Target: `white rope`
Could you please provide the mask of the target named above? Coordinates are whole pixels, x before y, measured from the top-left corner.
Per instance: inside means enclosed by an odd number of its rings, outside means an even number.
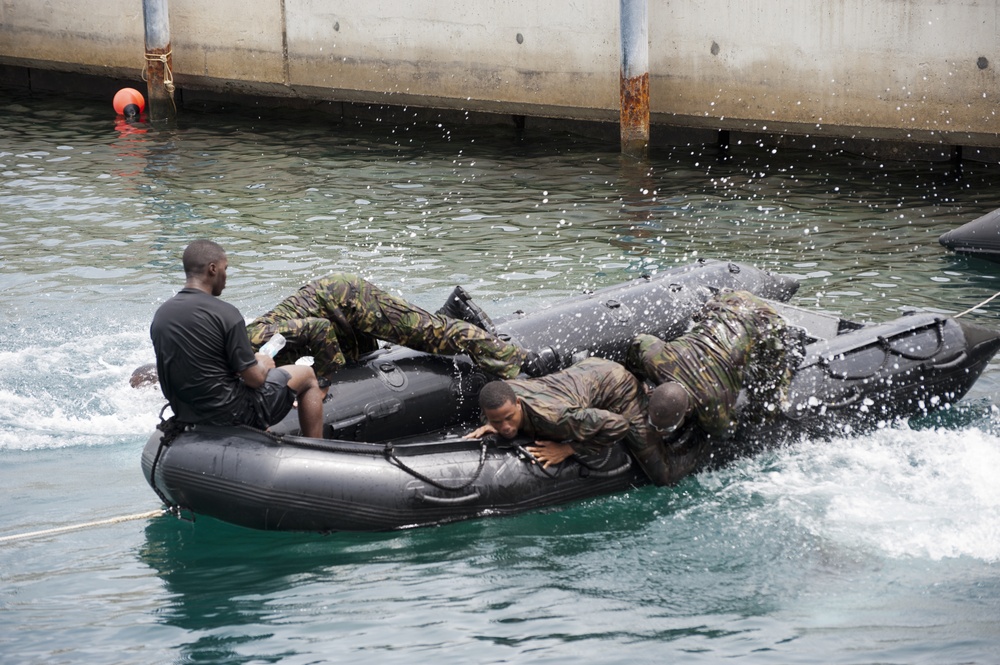
[[[130,521],[158,517],[169,512],[165,509],[161,509],[142,513],[120,516],[108,519],[78,524],[38,531],[0,537],[0,543],[10,542],[20,540],[49,535],[58,534],[91,527],[115,524]]]
[[[146,65],[141,74],[142,80],[148,82],[148,70],[150,62],[161,62],[164,69],[164,77],[163,86],[169,93],[173,94],[175,87],[173,81],[173,77],[170,65],[171,63],[172,50],[162,54],[145,53]]]
[[[984,301],[954,316],[953,318],[958,318],[975,310],[987,304],[998,297],[1000,297],[1000,292],[998,292],[992,296]]]
[[[148,83],[148,76],[149,66],[151,62],[161,62],[163,66],[163,87],[169,94],[169,98],[173,107],[174,113],[178,112],[174,98],[175,86],[173,80],[173,75],[171,70],[172,54],[172,50],[162,54],[145,53],[145,65],[141,73],[142,80]]]

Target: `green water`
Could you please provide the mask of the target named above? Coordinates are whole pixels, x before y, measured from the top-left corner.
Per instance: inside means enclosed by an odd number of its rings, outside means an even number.
[[[1000,165],[878,161],[852,153],[784,148],[744,141],[723,157],[713,145],[658,146],[644,165],[619,158],[615,145],[568,133],[514,135],[512,128],[451,121],[398,124],[246,110],[182,114],[175,128],[117,124],[110,105],[4,93],[0,103],[0,479],[0,537],[154,510],[159,504],[139,472],[139,454],[163,401],[156,391],[128,388],[130,370],[153,357],[146,330],[153,311],[181,285],[180,252],[192,238],[211,236],[230,251],[230,279],[224,298],[254,317],[309,278],[334,270],[352,270],[433,310],[462,282],[494,317],[702,257],[738,260],[801,278],[794,302],[873,320],[891,319],[910,306],[955,314],[1000,291],[1000,265],[953,256],[938,245],[937,235],[1000,206]],[[994,362],[959,407],[943,416],[857,438],[802,442],[688,479],[675,488],[648,488],[535,513],[397,533],[313,535],[258,533],[207,520],[145,519],[0,544],[0,660],[5,663],[629,662],[874,663],[993,663],[1000,646],[1000,488],[999,365]],[[967,316],[997,326],[998,300]]]

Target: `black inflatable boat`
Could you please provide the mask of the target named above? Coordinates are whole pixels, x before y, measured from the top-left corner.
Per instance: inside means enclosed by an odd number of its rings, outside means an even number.
[[[462,437],[478,424],[477,394],[488,379],[464,357],[433,356],[398,347],[375,353],[341,371],[325,405],[324,439],[300,438],[294,414],[267,433],[245,428],[194,427],[172,438],[155,431],[142,453],[142,467],[147,480],[168,507],[258,529],[307,531],[384,530],[430,525],[490,515],[504,515],[627,489],[647,482],[623,446],[614,446],[598,458],[571,458],[548,472],[532,462],[523,441],[471,440]],[[857,431],[937,409],[961,399],[1000,347],[1000,336],[991,331],[940,315],[914,314],[883,324],[864,326],[818,312],[781,304],[795,292],[796,282],[739,264],[704,261],[574,298],[538,312],[498,322],[497,330],[526,347],[553,350],[565,367],[587,353],[621,361],[634,334],[646,331],[668,339],[684,332],[690,315],[718,288],[746,289],[773,301],[788,321],[800,330],[804,354],[778,425],[765,431],[746,423],[745,438],[780,436],[779,431]],[[723,458],[696,440],[679,442],[677,461],[686,474]]]
[[[943,234],[939,238],[939,242],[944,246],[954,251],[994,261],[1000,262],[1000,209],[997,209]]]

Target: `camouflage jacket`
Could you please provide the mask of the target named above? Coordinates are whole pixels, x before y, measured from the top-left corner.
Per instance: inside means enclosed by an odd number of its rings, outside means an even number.
[[[747,291],[725,291],[708,302],[694,318],[694,328],[674,340],[666,341],[644,334],[636,337],[629,351],[627,365],[636,374],[658,385],[671,380],[681,383],[694,399],[696,420],[702,429],[711,436],[724,438],[731,435],[736,424],[736,405],[741,389],[746,388],[751,408],[774,413],[791,379],[791,367],[787,352],[784,320],[768,304]]]
[[[551,440],[570,443],[577,452],[590,453],[624,439],[630,447],[644,445],[647,427],[641,387],[635,376],[618,363],[600,358],[588,358],[560,372],[538,378],[511,380],[507,382],[521,400],[524,416],[521,428],[522,433],[537,440]]]

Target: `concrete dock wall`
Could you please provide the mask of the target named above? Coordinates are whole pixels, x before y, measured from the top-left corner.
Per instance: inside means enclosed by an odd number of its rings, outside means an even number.
[[[1000,146],[997,100],[1000,94],[1000,0],[649,0],[650,105],[653,124],[818,136],[842,136],[978,146]],[[426,0],[169,0],[174,81],[183,90],[413,106],[617,122],[619,99],[618,2],[485,0],[461,3]],[[13,72],[52,71],[93,74],[139,82],[144,62],[142,1],[138,0],[0,0],[0,59],[8,83],[17,82]]]

